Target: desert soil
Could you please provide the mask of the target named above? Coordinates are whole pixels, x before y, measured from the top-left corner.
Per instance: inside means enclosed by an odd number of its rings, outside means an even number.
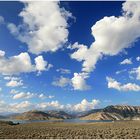
[[[140,139],[140,121],[124,121],[120,122],[106,122],[100,123],[102,122],[90,123],[73,123],[53,122],[47,122],[23,124],[15,125],[11,125],[4,123],[0,122],[0,139],[52,139],[101,139]]]

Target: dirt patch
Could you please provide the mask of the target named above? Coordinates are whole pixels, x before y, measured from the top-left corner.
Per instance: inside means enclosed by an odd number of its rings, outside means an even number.
[[[1,125],[0,123],[0,138],[3,139],[30,139],[28,138],[35,139],[51,139],[49,138],[58,139],[106,139],[133,139],[140,139],[140,121],[123,121],[121,122],[113,122],[107,123],[109,122],[99,123],[75,123],[77,124],[72,123],[54,122],[43,122],[26,124],[12,125],[7,124]]]

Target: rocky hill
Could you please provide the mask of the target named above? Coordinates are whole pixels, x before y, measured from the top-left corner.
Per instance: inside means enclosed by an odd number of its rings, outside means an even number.
[[[120,105],[117,105],[113,106],[108,106],[105,108],[98,111],[94,113],[91,113],[87,115],[81,117],[81,119],[88,120],[140,120],[140,106],[134,106]]]
[[[60,111],[53,110],[45,112],[48,113],[51,117],[55,117],[63,119],[69,119],[73,118],[73,116],[63,111]]]
[[[94,109],[87,111],[79,112],[75,114],[74,113],[75,118],[79,118],[82,117],[95,113],[102,111],[102,109]]]
[[[49,115],[49,114],[42,111],[34,110],[26,112],[25,112],[18,115],[15,115],[14,117],[14,115],[10,117],[11,119],[24,120],[50,120],[55,119],[53,120],[58,119],[62,119],[57,117],[56,117]]]

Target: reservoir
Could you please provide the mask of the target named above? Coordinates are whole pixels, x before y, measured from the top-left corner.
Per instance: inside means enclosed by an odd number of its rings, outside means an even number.
[[[77,118],[75,119],[71,119],[57,120],[17,120],[13,119],[15,120],[11,119],[0,119],[3,121],[12,121],[14,123],[18,123],[23,124],[27,123],[40,122],[60,122],[75,123],[86,123],[101,122],[112,122],[112,120],[81,120]]]

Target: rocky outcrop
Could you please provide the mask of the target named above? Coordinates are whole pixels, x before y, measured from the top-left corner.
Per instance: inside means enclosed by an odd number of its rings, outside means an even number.
[[[90,120],[139,120],[140,118],[140,107],[138,106],[133,106],[121,105],[117,105],[115,106],[108,106],[105,108],[97,112],[86,115],[82,117],[81,118],[81,119]]]

